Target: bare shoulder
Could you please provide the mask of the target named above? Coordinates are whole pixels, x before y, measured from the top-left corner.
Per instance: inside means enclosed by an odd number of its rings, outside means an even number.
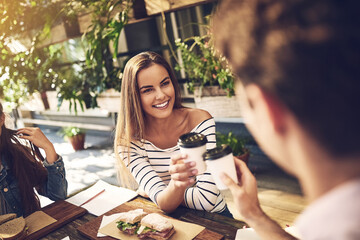
[[[190,128],[194,128],[195,127],[200,123],[208,119],[212,118],[211,114],[205,110],[193,108],[189,108],[188,110],[187,108],[189,119],[189,124]]]

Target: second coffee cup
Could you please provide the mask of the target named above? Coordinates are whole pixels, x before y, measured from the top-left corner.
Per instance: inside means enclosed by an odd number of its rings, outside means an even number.
[[[237,175],[233,158],[232,149],[227,145],[224,144],[219,147],[214,148],[209,150],[204,153],[203,157],[206,163],[208,170],[212,175],[217,186],[219,190],[225,190],[228,188],[221,180],[220,176],[222,172],[226,173],[234,182],[238,183]]]
[[[206,147],[207,139],[205,135],[198,133],[197,133],[192,132],[181,135],[178,141],[178,145],[182,154],[187,154],[187,160],[185,161],[192,161],[196,162],[196,166],[193,168],[198,170],[198,174],[203,174],[206,170],[206,165],[203,159],[203,155],[206,151]]]

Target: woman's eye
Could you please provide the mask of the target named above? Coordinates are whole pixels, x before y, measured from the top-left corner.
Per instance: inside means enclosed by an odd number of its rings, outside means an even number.
[[[150,89],[146,89],[141,92],[142,93],[148,93],[152,91],[152,89],[148,88]]]
[[[167,82],[163,82],[162,85],[162,86],[166,86],[170,84],[170,81],[165,81]]]

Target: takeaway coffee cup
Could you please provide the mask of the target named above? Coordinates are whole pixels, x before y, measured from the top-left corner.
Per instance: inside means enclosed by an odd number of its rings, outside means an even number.
[[[198,174],[203,174],[206,170],[206,165],[203,159],[203,155],[206,151],[206,147],[207,139],[205,135],[198,133],[197,133],[192,132],[181,135],[178,141],[178,145],[182,154],[187,154],[187,158],[186,162],[192,161],[196,162],[196,166],[193,168],[198,170]]]
[[[224,184],[220,178],[220,174],[223,172],[227,174],[234,182],[238,183],[237,175],[233,158],[232,149],[227,145],[224,144],[219,147],[214,148],[207,151],[202,155],[206,163],[208,171],[211,173],[217,186],[219,190],[226,190],[227,186]]]

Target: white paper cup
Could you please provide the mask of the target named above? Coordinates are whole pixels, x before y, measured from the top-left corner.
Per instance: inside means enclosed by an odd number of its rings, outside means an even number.
[[[184,134],[179,138],[178,143],[178,145],[182,154],[187,154],[187,158],[186,162],[188,162],[192,161],[196,162],[196,166],[192,169],[196,169],[198,170],[198,174],[203,174],[206,170],[206,165],[203,159],[203,155],[206,151],[206,147],[207,139],[205,135],[197,133],[191,132],[189,133]]]
[[[219,190],[225,190],[229,188],[224,184],[220,178],[220,174],[223,172],[227,174],[234,182],[238,183],[237,172],[236,174],[235,163],[233,158],[232,149],[227,145],[222,145],[221,147],[217,147],[207,151],[204,153],[203,157],[206,163],[208,171],[212,174],[215,183]]]

